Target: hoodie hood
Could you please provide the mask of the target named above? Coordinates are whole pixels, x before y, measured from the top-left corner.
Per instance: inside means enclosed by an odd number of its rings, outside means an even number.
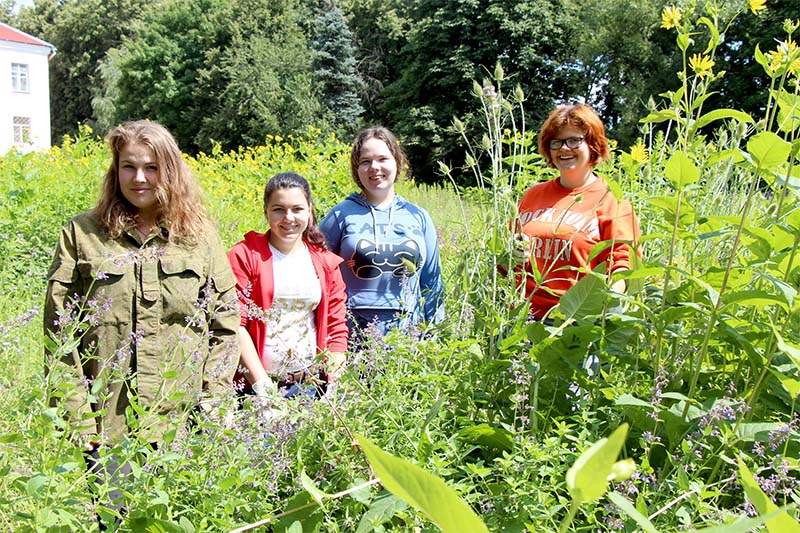
[[[361,192],[354,192],[347,196],[345,200],[355,202],[355,203],[368,209],[373,209],[379,211],[384,211],[393,208],[401,208],[408,202],[402,196],[396,193],[395,194],[391,202],[386,206],[379,208],[369,202]]]

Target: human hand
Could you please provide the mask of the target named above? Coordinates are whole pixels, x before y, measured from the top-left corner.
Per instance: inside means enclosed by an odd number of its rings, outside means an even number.
[[[265,377],[252,384],[252,389],[256,396],[260,398],[275,398],[278,396],[277,387],[270,377]]]
[[[530,260],[532,248],[532,242],[529,235],[522,233],[515,233],[513,237],[513,243],[511,253],[511,259],[515,265],[525,265]]]
[[[329,384],[334,383],[341,377],[344,372],[346,365],[346,357],[344,352],[328,352],[327,361],[326,373]]]

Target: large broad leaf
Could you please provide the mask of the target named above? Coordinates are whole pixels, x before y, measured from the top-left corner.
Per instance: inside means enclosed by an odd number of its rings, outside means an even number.
[[[730,292],[724,295],[723,302],[727,305],[735,304],[738,306],[747,306],[760,309],[766,306],[777,305],[788,311],[790,306],[782,296],[771,294],[765,291],[755,290],[740,291]]]
[[[791,132],[800,127],[800,96],[789,93],[783,90],[773,92],[779,109],[778,118],[778,126],[780,130],[787,133]]]
[[[565,325],[574,320],[580,324],[586,323],[586,319],[592,320],[602,311],[605,300],[606,283],[602,276],[594,274],[590,274],[585,276],[581,279],[562,296],[559,301],[559,307],[565,316]]]
[[[742,485],[749,499],[760,515],[772,513],[779,509],[762,490],[747,467],[741,459],[739,459],[739,471]],[[765,524],[769,533],[800,533],[800,524],[785,512],[781,512],[776,516],[765,521]]]
[[[409,462],[386,453],[362,435],[355,435],[361,448],[385,488],[392,493],[426,515],[445,533],[488,532],[487,527],[473,510],[449,487],[438,477]]]
[[[698,129],[699,129],[717,120],[726,119],[734,119],[740,122],[753,124],[755,122],[749,114],[733,109],[724,108],[722,109],[717,109],[699,117],[693,126]]]
[[[665,165],[665,174],[673,183],[677,189],[681,189],[685,186],[696,182],[699,178],[700,173],[697,167],[685,153],[681,152],[675,152]]]
[[[758,163],[758,167],[764,169],[772,169],[785,162],[790,154],[791,148],[791,144],[784,140],[774,133],[766,131],[758,134],[751,138],[747,144],[747,148],[750,154]]]
[[[619,427],[607,438],[603,438],[584,451],[568,471],[566,477],[567,486],[573,500],[577,504],[594,501],[603,496],[607,490],[608,482],[613,479],[627,479],[622,472],[618,473],[617,470],[621,468],[630,476],[635,468],[630,471],[630,461],[623,461],[617,462],[616,460],[625,442],[628,428],[628,424],[624,424]]]
[[[481,424],[467,427],[459,431],[458,435],[460,439],[477,445],[484,449],[511,452],[514,447],[514,442],[513,435],[507,430],[503,428],[494,427],[487,424]]]

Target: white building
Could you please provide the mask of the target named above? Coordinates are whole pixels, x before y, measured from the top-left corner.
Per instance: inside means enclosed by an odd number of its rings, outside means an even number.
[[[45,149],[51,147],[49,87],[49,61],[56,52],[55,46],[0,22],[0,155],[5,154],[14,144],[22,150]]]

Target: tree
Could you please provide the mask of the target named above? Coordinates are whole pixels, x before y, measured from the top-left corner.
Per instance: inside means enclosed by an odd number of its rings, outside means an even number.
[[[318,14],[313,24],[314,34],[311,44],[314,53],[312,66],[316,88],[320,94],[320,103],[325,107],[325,119],[342,138],[355,134],[360,116],[364,110],[359,101],[359,90],[362,84],[357,74],[353,42],[353,35],[346,23],[342,12],[335,4],[331,4]]]
[[[320,107],[312,84],[310,65],[311,53],[300,27],[296,0],[265,2],[257,0],[169,0],[147,12],[132,34],[119,49],[110,53],[103,68],[105,86],[102,97],[96,100],[97,110],[113,117],[109,122],[145,117],[160,121],[173,132],[183,148],[189,151],[210,150],[216,141],[228,150],[243,144],[262,144],[268,133],[285,134],[304,129],[315,120]]]
[[[101,82],[98,67],[108,49],[118,45],[124,36],[128,34],[145,4],[145,0],[118,0],[111,2],[100,0],[37,0],[33,6],[25,6],[20,9],[17,20],[20,29],[51,43],[58,49],[50,64],[51,129],[54,140],[62,135],[76,133],[80,123],[96,127],[91,100]]]
[[[765,115],[764,105],[767,100],[766,96],[770,86],[770,79],[759,64],[755,60],[755,49],[757,44],[763,54],[775,49],[779,41],[786,41],[787,37],[782,28],[785,20],[797,21],[800,13],[800,3],[796,0],[771,0],[766,4],[767,9],[755,16],[748,11],[737,17],[726,32],[716,59],[715,72],[723,71],[727,72],[720,82],[718,94],[712,95],[708,101],[709,109],[716,107],[727,107],[739,109],[750,114],[757,120]],[[797,43],[797,31],[793,37]]]
[[[425,180],[432,180],[435,161],[442,159],[459,165],[463,160],[463,148],[457,135],[450,127],[454,115],[469,123],[478,122],[469,118],[477,106],[472,91],[472,80],[483,80],[499,60],[512,78],[505,81],[507,89],[519,84],[526,95],[530,121],[537,124],[550,110],[554,103],[571,95],[575,84],[569,55],[575,24],[570,12],[547,0],[419,0],[411,14],[414,22],[408,35],[408,41],[397,59],[401,76],[385,88],[386,99],[379,112],[404,140],[417,176]]]
[[[668,0],[633,0],[623,3],[607,0],[585,0],[574,5],[579,12],[581,30],[575,41],[576,58],[580,65],[581,82],[582,88],[579,94],[598,111],[611,135],[623,146],[628,146],[636,140],[639,128],[638,120],[647,114],[647,99],[677,84],[676,72],[680,69],[680,56],[671,34],[660,28],[661,13]]]
[[[409,15],[417,0],[344,0],[341,5],[353,35],[355,44],[356,69],[361,82],[361,104],[365,110],[366,120],[372,122],[379,118],[379,110],[384,100],[384,90],[386,86],[400,77],[400,64],[397,60],[401,50],[407,41],[406,36],[413,22]]]

